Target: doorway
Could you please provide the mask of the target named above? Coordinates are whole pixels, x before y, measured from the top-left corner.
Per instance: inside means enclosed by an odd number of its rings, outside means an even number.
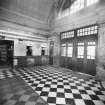
[[[49,53],[49,64],[52,65],[53,65],[53,56],[54,50],[53,52],[54,48],[54,41],[50,41],[50,46],[49,50],[50,48]]]
[[[5,40],[0,40],[0,68],[8,67],[12,67],[13,65],[13,48],[14,44],[13,41]]]

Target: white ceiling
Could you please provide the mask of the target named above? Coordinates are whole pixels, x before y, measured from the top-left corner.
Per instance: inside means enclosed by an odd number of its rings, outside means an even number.
[[[49,30],[49,27],[47,21],[51,7],[54,2],[54,0],[0,0],[0,19],[5,20],[3,21],[7,20],[8,22],[12,22],[20,25],[27,26],[34,28],[42,29],[45,30]]]

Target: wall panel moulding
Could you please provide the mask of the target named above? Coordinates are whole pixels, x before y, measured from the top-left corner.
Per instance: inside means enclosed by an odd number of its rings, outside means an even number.
[[[26,41],[37,42],[41,42],[46,43],[46,40],[42,40],[32,39],[25,38],[21,38],[23,41],[20,42]],[[18,37],[19,38],[8,36],[10,37],[6,36],[5,35],[5,39],[9,40],[7,39],[12,40],[18,40],[20,38]]]
[[[0,36],[6,37],[6,38],[19,39],[33,41],[42,42],[46,42],[47,40],[47,38],[38,38],[27,36],[21,35],[15,34],[17,33],[13,34],[15,33],[11,33],[4,31],[0,30]]]
[[[36,39],[41,39],[46,40],[46,37],[42,37],[37,35],[33,35],[32,33],[27,33],[23,32],[19,33],[21,32],[16,32],[9,30],[10,31],[6,30],[0,30],[1,35],[9,35],[7,36],[11,35],[14,36],[18,37],[16,36],[29,38]]]

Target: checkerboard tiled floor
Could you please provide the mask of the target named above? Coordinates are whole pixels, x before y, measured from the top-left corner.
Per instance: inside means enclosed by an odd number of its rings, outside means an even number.
[[[33,90],[32,89],[32,88],[27,85],[20,77],[16,76],[15,77],[13,76],[12,78],[8,77],[4,79],[0,79],[0,105],[48,105],[47,102],[46,102]]]
[[[105,89],[101,89],[101,87],[95,80],[91,79],[86,80],[78,78],[79,77],[73,76],[69,73],[71,72],[65,72],[65,73],[59,70],[52,67],[34,67],[32,68],[27,68],[15,70],[11,71],[12,74],[18,74],[32,89],[36,92],[50,105],[105,105]]]
[[[17,94],[10,93],[6,94],[2,99],[1,101],[0,99],[0,105],[47,105],[47,103],[43,101],[42,97],[41,99],[40,96],[38,94],[34,93],[34,92],[30,94],[31,91],[29,89],[28,91],[22,90],[16,93]],[[29,93],[27,92],[29,91]]]
[[[6,70],[4,70],[0,71],[0,79],[5,79],[5,78],[17,76],[17,74],[15,73],[10,69]]]

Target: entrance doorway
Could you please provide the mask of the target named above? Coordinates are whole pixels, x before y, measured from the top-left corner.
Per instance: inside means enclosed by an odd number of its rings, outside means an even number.
[[[13,65],[13,48],[14,44],[13,41],[5,40],[0,40],[0,68],[8,67],[12,67]]]
[[[50,43],[50,47],[49,50],[50,48],[49,53],[49,64],[52,65],[53,65],[53,54],[54,50],[53,52],[54,48],[54,41],[51,41]]]

